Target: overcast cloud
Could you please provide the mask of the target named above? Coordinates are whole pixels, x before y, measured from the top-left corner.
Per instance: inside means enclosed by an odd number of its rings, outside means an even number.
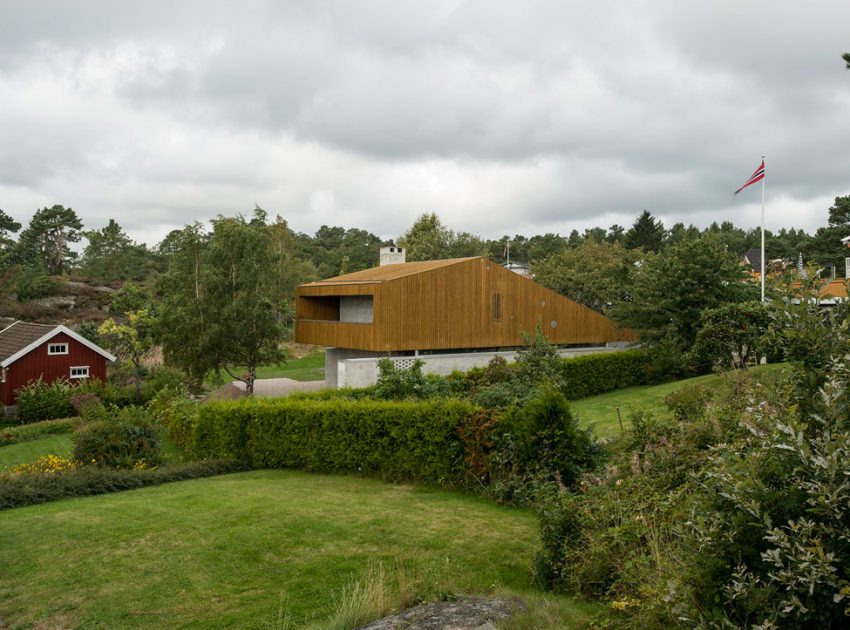
[[[767,154],[767,225],[813,229],[824,224],[834,196],[850,194],[850,74],[839,57],[850,49],[850,3],[841,1],[737,0],[457,1],[138,1],[0,0],[0,207],[25,223],[36,208],[57,203],[74,207],[89,228],[100,227],[113,217],[135,238],[153,244],[173,228],[222,213],[249,212],[255,203],[286,218],[294,229],[311,233],[323,224],[365,228],[384,237],[398,236],[423,212],[436,211],[450,228],[493,237],[629,224],[646,208],[668,224],[730,220],[744,228],[759,224],[760,196],[755,187],[733,198],[731,194]]]

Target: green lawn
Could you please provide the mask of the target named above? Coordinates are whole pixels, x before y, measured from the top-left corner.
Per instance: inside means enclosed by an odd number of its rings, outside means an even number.
[[[280,366],[263,366],[257,369],[257,378],[265,379],[268,378],[279,378],[284,377],[299,381],[303,381],[324,380],[325,376],[324,372],[325,364],[325,352],[323,350],[311,353],[303,357],[296,359],[292,359]]]
[[[39,439],[0,447],[0,470],[7,466],[12,466],[33,461],[41,457],[52,454],[67,458],[71,456],[73,449],[72,435],[66,434],[50,435]]]
[[[724,377],[720,375],[707,375],[659,385],[631,387],[570,402],[570,407],[574,414],[578,414],[580,425],[592,427],[597,436],[609,436],[617,434],[620,430],[617,415],[617,409],[619,405],[624,427],[629,428],[628,417],[631,411],[642,409],[650,411],[657,417],[661,417],[669,413],[663,399],[671,393],[688,384],[698,384],[713,388],[720,386]],[[752,372],[761,375],[772,375],[785,368],[781,363],[750,368]]]
[[[230,628],[299,627],[307,622],[326,620],[334,609],[364,590],[355,588],[356,581],[382,573],[390,591],[403,592],[410,603],[421,597],[432,600],[446,593],[496,592],[528,595],[533,605],[551,601],[529,587],[531,561],[537,542],[536,518],[530,511],[501,507],[471,496],[406,485],[390,485],[375,480],[284,471],[255,471],[10,510],[0,515],[0,619],[12,627]],[[559,620],[554,627],[584,623],[593,607],[556,597]]]

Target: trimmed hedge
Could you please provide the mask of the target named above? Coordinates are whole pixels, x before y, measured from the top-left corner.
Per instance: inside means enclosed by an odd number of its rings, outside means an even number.
[[[47,435],[71,433],[81,419],[74,417],[60,419],[49,420],[0,429],[0,446],[9,445],[39,439]]]
[[[231,457],[250,463],[254,467],[289,468],[331,473],[349,472],[377,476],[391,480],[413,480],[444,485],[462,485],[472,479],[468,455],[481,446],[468,443],[470,432],[463,430],[468,422],[480,422],[481,411],[469,403],[456,400],[405,402],[339,399],[333,400],[312,400],[284,398],[219,402],[202,405],[199,409],[193,437],[193,451],[196,456]]]
[[[137,470],[125,470],[94,466],[86,466],[59,474],[45,474],[29,473],[14,475],[0,474],[0,510],[36,504],[73,497],[103,494],[162,484],[169,482],[201,478],[245,470],[244,464],[231,460],[210,460],[169,465],[157,468]]]
[[[563,360],[561,371],[562,382],[561,391],[571,401],[623,388],[649,383],[648,361],[645,353],[641,350],[627,350],[625,351],[599,353]]]

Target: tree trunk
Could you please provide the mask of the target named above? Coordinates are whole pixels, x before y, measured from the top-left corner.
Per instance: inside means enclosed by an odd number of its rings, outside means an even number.
[[[248,375],[245,381],[246,385],[246,393],[249,395],[253,395],[254,391],[254,384],[256,377],[256,367],[251,365],[248,369]]]

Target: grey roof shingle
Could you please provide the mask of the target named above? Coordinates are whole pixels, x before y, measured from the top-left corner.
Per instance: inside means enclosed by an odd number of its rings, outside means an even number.
[[[18,321],[0,331],[0,361],[3,361],[45,335],[56,327],[51,325],[39,324]]]

